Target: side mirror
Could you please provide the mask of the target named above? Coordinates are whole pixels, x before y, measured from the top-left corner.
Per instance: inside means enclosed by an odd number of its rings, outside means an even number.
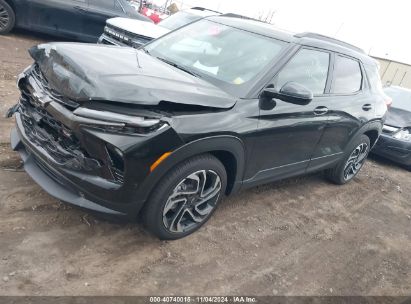
[[[295,82],[288,82],[283,85],[279,92],[273,88],[265,88],[263,91],[262,96],[268,98],[273,99],[273,98],[282,100],[289,103],[300,105],[307,105],[312,101],[313,97],[313,93],[308,89],[306,87]]]

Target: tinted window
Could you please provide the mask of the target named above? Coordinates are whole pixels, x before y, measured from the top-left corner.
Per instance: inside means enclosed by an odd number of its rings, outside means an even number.
[[[277,76],[274,82],[274,86],[279,89],[286,83],[292,81],[303,85],[310,90],[316,95],[323,94],[325,89],[327,79],[329,64],[329,53],[307,49],[302,49],[294,56],[280,72]]]
[[[362,82],[362,75],[360,65],[358,61],[337,55],[334,68],[334,75],[332,88],[331,92],[337,94],[349,94],[357,92],[361,90]]]

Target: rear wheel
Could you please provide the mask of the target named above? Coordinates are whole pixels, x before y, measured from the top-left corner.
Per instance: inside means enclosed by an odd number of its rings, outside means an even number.
[[[326,171],[328,179],[337,184],[341,185],[346,183],[350,181],[358,174],[365,162],[370,150],[370,142],[369,138],[365,135],[361,135],[353,142],[347,150],[345,156],[339,164],[335,167]]]
[[[0,34],[4,34],[10,32],[13,28],[15,24],[15,14],[13,10],[10,5],[5,2],[4,0],[0,0]]]
[[[227,182],[227,177],[225,169],[223,165],[218,159],[211,155],[207,154],[189,159],[178,165],[173,169],[162,179],[149,200],[144,207],[141,214],[142,219],[147,229],[161,239],[179,239],[192,233],[198,229],[208,221],[220,201],[224,195]]]

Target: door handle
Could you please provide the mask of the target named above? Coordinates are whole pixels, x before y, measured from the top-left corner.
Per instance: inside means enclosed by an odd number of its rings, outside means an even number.
[[[372,109],[372,105],[370,104],[367,104],[363,105],[362,109],[365,111],[368,111]]]
[[[320,106],[314,109],[314,114],[317,115],[323,115],[328,113],[328,108],[324,106]]]

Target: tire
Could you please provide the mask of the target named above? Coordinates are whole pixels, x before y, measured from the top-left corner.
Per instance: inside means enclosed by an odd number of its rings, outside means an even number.
[[[151,196],[144,206],[140,215],[143,223],[147,230],[159,238],[165,240],[175,240],[186,236],[199,229],[202,225],[206,223],[216,209],[218,205],[225,193],[227,182],[227,175],[224,165],[215,157],[209,154],[203,154],[189,159],[179,164],[167,173],[154,190]]]
[[[5,2],[4,0],[0,0],[0,35],[5,34],[11,31],[14,27],[16,18],[15,17],[15,13],[10,5]]]
[[[358,173],[361,169],[365,162],[370,150],[370,139],[365,135],[360,135],[357,139],[353,141],[347,149],[347,151],[341,161],[333,168],[326,171],[326,177],[331,181],[336,184],[341,185],[345,184],[352,180]]]

